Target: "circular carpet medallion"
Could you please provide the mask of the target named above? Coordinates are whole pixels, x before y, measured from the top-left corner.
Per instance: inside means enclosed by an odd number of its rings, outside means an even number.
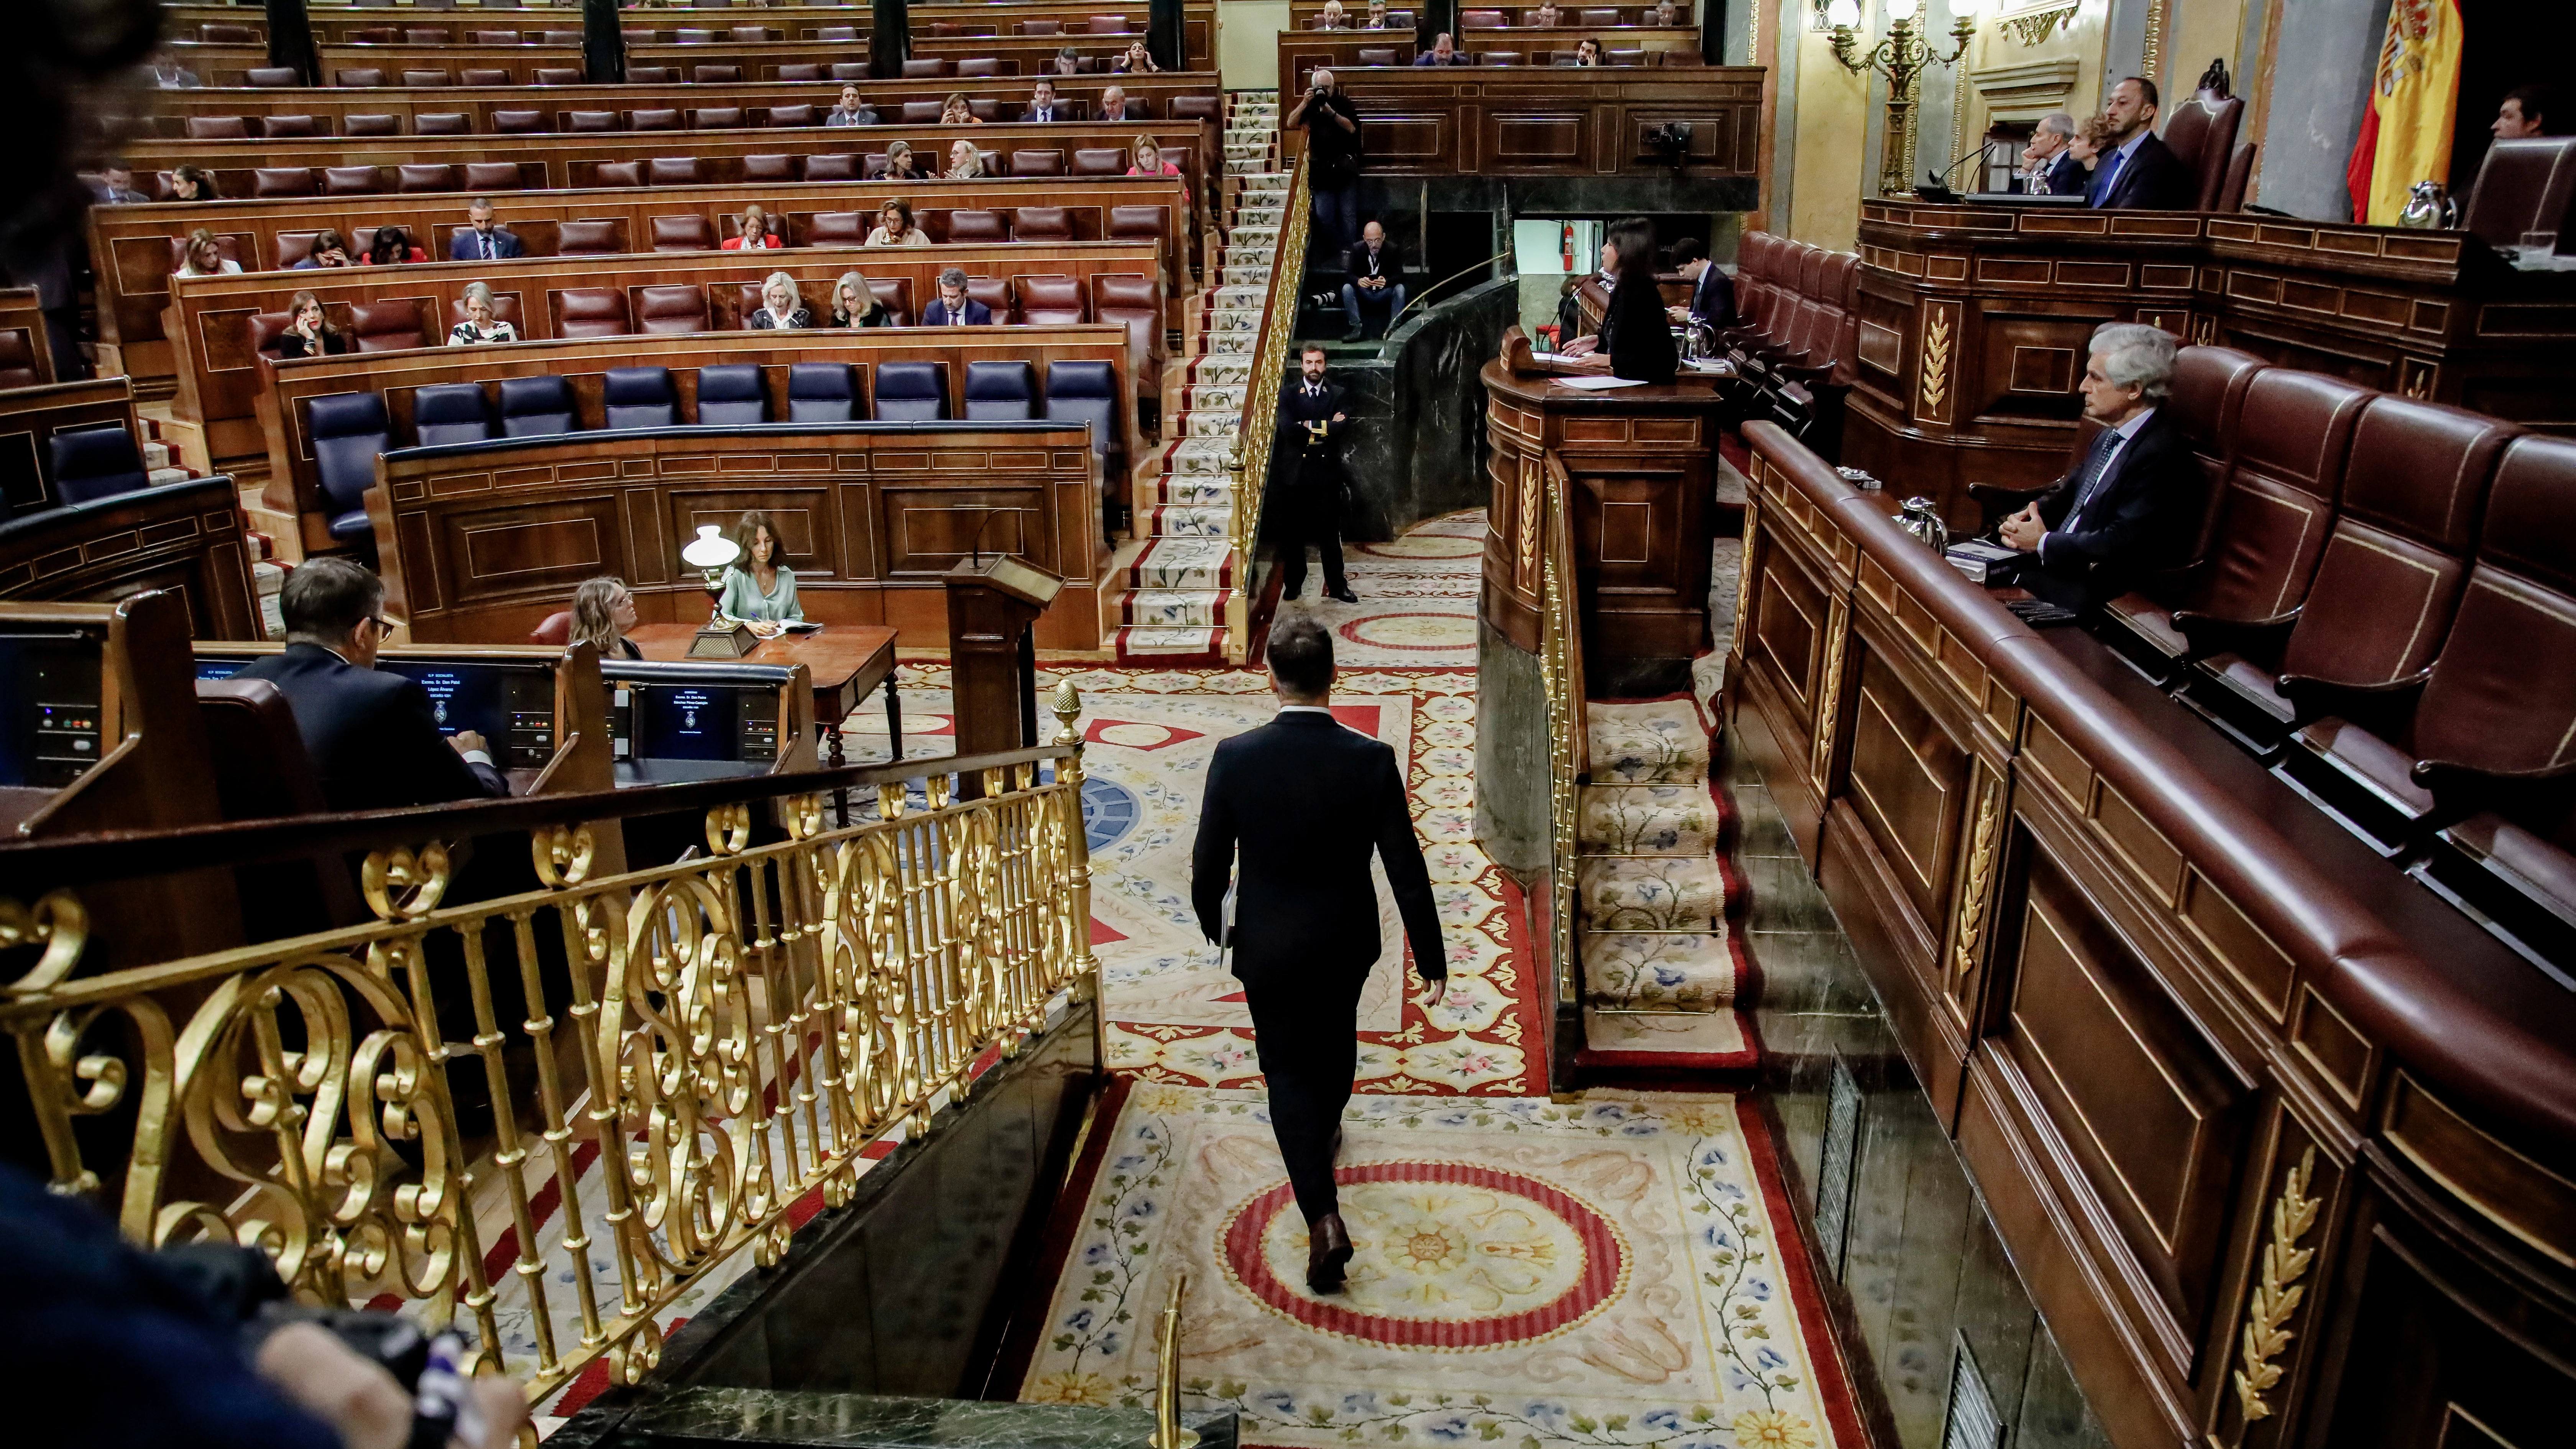
[[[1381,613],[1342,623],[1337,632],[1352,642],[1379,648],[1406,650],[1454,650],[1476,644],[1476,622],[1473,613],[1416,612]]]
[[[1569,1330],[1593,1316],[1625,1286],[1630,1253],[1614,1223],[1556,1187],[1516,1173],[1462,1162],[1394,1161],[1355,1165],[1337,1170],[1341,1208],[1355,1245],[1344,1292],[1323,1298],[1305,1288],[1307,1232],[1287,1182],[1239,1205],[1220,1231],[1220,1254],[1230,1277],[1257,1301],[1299,1323],[1347,1338],[1395,1347],[1470,1350],[1533,1342]]]
[[[1479,556],[1483,550],[1482,530],[1479,526],[1475,536],[1464,536],[1418,533],[1390,541],[1354,544],[1355,551],[1383,557],[1413,559],[1452,559]]]
[[[1152,748],[1172,738],[1174,731],[1162,725],[1138,722],[1119,722],[1101,726],[1093,737],[1101,742],[1141,749]]]
[[[1123,786],[1088,773],[1082,781],[1082,809],[1088,851],[1096,852],[1114,843],[1134,828],[1139,816],[1139,801],[1132,791]]]

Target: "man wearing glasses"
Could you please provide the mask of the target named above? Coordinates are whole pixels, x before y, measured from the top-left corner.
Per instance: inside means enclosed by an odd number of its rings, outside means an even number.
[[[418,681],[373,667],[391,628],[382,615],[386,588],[376,574],[343,558],[311,558],[288,575],[279,600],[289,642],[282,653],[257,660],[233,677],[268,680],[287,698],[329,807],[338,812],[393,808],[502,796],[510,792],[480,733],[466,729],[442,738],[430,698]]]

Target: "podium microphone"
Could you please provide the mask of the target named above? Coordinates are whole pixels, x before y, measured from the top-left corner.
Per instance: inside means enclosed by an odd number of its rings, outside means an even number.
[[[973,567],[981,568],[980,546],[986,530],[992,520],[1004,511],[1000,506],[986,508],[970,541],[970,549]]]

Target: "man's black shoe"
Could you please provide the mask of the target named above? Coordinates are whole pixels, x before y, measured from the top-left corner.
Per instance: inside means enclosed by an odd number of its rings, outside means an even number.
[[[1346,584],[1326,590],[1326,596],[1343,603],[1350,604],[1356,604],[1359,600]]]
[[[1337,1293],[1343,1288],[1345,1266],[1353,1255],[1354,1249],[1340,1214],[1336,1212],[1325,1215],[1310,1225],[1310,1257],[1307,1279],[1310,1289],[1318,1294]]]

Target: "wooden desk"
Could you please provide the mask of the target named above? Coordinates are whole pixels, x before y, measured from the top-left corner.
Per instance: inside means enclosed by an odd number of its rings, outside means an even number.
[[[824,727],[828,764],[835,767],[845,764],[842,729],[870,691],[882,686],[894,761],[903,759],[901,716],[895,673],[897,629],[862,624],[832,624],[815,633],[783,635],[760,643],[740,662],[806,666],[811,683],[815,720]],[[648,660],[684,661],[698,626],[693,623],[642,624],[629,634]]]
[[[1976,522],[1967,483],[2033,488],[2061,475],[2080,420],[2079,383],[2092,330],[2109,321],[2152,323],[2190,342],[2232,346],[2268,360],[2553,431],[2576,429],[2576,273],[2518,273],[2469,233],[2321,223],[2249,215],[2082,210],[1864,200],[1855,382],[1841,460],[1942,504],[1953,529]]]

